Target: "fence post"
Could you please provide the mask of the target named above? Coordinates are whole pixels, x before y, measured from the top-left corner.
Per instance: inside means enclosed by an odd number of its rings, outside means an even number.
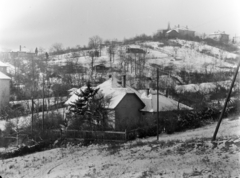
[[[127,130],[125,128],[125,141],[127,141]]]

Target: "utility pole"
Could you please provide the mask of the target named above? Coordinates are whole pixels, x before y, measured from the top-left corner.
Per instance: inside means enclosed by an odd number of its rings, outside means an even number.
[[[32,57],[32,76],[33,74],[32,78],[33,76],[32,81],[32,93],[31,91],[32,95],[32,99],[31,97],[32,101],[32,115],[31,118],[32,116],[31,121],[31,133],[33,136],[33,123],[34,109],[34,62],[33,64],[34,59],[33,58],[35,57]]]
[[[44,76],[44,72],[43,75],[43,80],[42,93],[42,103],[43,101],[42,106],[42,132],[44,129],[44,96],[45,98],[44,93],[44,79],[45,81]]]
[[[44,108],[45,104],[44,102],[45,98],[45,90],[44,92],[45,86],[45,80],[44,73],[46,74],[47,75],[46,73],[47,69],[46,70],[47,66],[48,65],[46,65],[45,71],[46,72],[43,72],[43,81],[42,96],[43,97],[42,100],[43,101],[42,108],[42,129],[44,132],[44,112],[45,106]],[[46,63],[47,64],[48,56],[48,55],[47,51],[45,54],[46,58]]]
[[[157,67],[157,140],[159,140],[159,70]]]
[[[240,64],[240,60],[238,56],[239,63],[238,61],[238,63],[233,79],[231,85],[226,99],[222,110],[221,114],[219,118],[218,124],[217,125],[213,136],[212,141],[215,141],[216,137],[217,134],[222,120],[224,114],[228,103],[229,99],[231,95],[232,89],[234,85],[238,72]]]
[[[33,120],[34,106],[34,101],[32,96],[31,98],[31,104],[32,102],[31,112],[32,116],[31,114],[31,134],[33,134]]]

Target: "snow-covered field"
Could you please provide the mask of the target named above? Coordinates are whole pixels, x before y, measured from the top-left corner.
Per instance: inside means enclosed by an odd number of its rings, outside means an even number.
[[[19,178],[17,177],[36,178],[77,178],[82,177],[91,178],[106,177],[113,178],[117,177],[128,178],[162,177],[166,178],[177,177],[202,177],[206,178],[211,177],[238,177],[240,174],[240,144],[240,133],[239,129],[240,123],[240,117],[233,119],[227,119],[223,120],[218,136],[219,140],[214,145],[210,140],[215,129],[216,123],[205,127],[180,133],[176,133],[171,135],[160,135],[159,141],[156,141],[156,137],[152,137],[145,139],[140,139],[123,144],[107,145],[108,144],[96,145],[92,145],[87,147],[69,146],[66,148],[59,148],[20,157],[0,161],[0,175],[5,178],[10,177]]]

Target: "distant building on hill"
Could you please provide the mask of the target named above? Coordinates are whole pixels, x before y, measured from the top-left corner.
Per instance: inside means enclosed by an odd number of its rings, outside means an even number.
[[[158,31],[158,33],[162,35],[164,37],[172,38],[183,37],[195,37],[195,31],[191,30],[186,26],[187,27],[180,27],[180,25],[176,26],[173,28],[170,27],[170,25],[169,23],[167,29],[163,29]]]
[[[145,54],[146,52],[146,51],[140,48],[136,48],[128,47],[126,49],[126,53],[134,53]]]
[[[210,38],[216,41],[223,42],[224,43],[228,43],[229,41],[229,35],[227,34],[223,31],[224,32],[218,31],[216,32],[215,32],[211,34],[208,35],[208,38]]]
[[[173,29],[176,30],[178,33],[180,37],[195,37],[195,31],[189,29],[188,26],[184,27],[181,27],[179,24],[178,26]]]
[[[234,36],[232,42],[234,44],[239,44],[240,42],[240,36]]]
[[[173,38],[177,38],[179,35],[179,33],[175,30],[170,30],[166,32],[166,37]]]

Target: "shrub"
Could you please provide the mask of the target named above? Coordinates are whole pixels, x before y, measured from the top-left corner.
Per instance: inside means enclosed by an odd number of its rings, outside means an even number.
[[[171,134],[175,132],[178,126],[178,121],[176,117],[174,117],[170,119],[166,119],[164,122],[165,127],[165,131],[167,134]]]

